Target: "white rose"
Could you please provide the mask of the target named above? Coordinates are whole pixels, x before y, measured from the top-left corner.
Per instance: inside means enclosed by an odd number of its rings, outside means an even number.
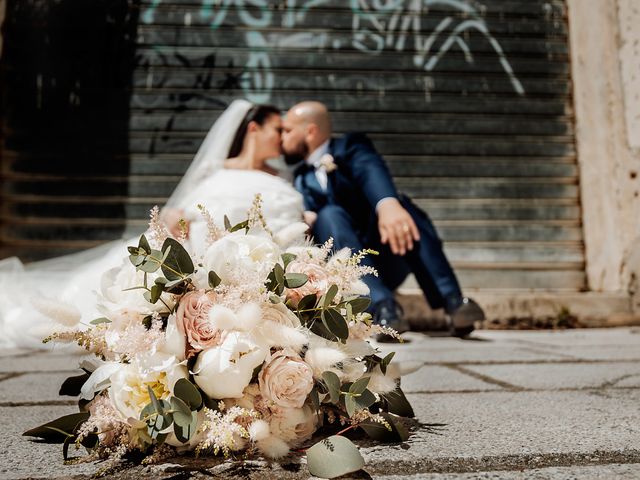
[[[242,230],[228,235],[213,243],[206,251],[203,260],[203,264],[207,272],[213,269],[225,284],[240,284],[245,282],[247,278],[259,277],[265,279],[280,257],[280,248],[266,236],[247,234]]]
[[[275,303],[263,304],[262,315],[263,320],[268,321],[272,321],[281,325],[294,328],[299,328],[301,325],[299,318],[283,303]]]
[[[303,406],[306,399],[313,388],[314,383],[312,370],[297,353],[288,349],[276,352],[258,374],[258,381],[263,397],[274,402],[279,406],[290,408],[299,408]]]
[[[221,345],[211,348],[200,353],[194,367],[194,375],[195,381],[206,394],[213,399],[234,398],[242,397],[244,388],[249,384],[255,368],[263,363],[268,353],[267,347],[260,343],[250,334],[242,332],[230,332]]]
[[[278,414],[271,417],[270,422],[270,428],[271,434],[283,440],[292,447],[296,447],[311,437],[318,427],[318,416],[315,414],[310,406],[306,405],[301,408],[286,408],[281,410]]]
[[[111,385],[109,389],[109,396],[116,410],[126,419],[131,417],[138,419],[143,408],[151,402],[148,388],[150,387],[158,399],[166,399],[172,395],[175,384],[180,378],[188,378],[188,371],[185,365],[179,362],[176,357],[160,353],[149,356],[136,358],[132,363],[124,364],[110,376]]]

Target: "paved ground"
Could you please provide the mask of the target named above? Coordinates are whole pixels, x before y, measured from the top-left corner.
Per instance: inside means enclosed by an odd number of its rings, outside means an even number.
[[[411,342],[395,347],[397,359],[424,362],[422,369],[404,378],[403,385],[422,425],[409,441],[401,445],[362,448],[367,462],[366,469],[350,478],[402,479],[407,478],[445,479],[608,478],[640,479],[640,328],[621,329],[546,331],[479,331],[468,341],[410,333]],[[0,439],[0,478],[84,478],[101,468],[98,464],[63,465],[60,446],[34,443],[19,435],[26,429],[74,410],[74,402],[61,399],[56,395],[60,382],[74,370],[78,359],[62,354],[0,350],[0,417],[3,421]],[[223,475],[228,478],[309,478],[305,466],[295,459],[283,467],[256,461],[237,464],[178,458],[164,465],[131,469],[118,473],[115,478],[153,478],[168,479],[209,478],[213,475]]]

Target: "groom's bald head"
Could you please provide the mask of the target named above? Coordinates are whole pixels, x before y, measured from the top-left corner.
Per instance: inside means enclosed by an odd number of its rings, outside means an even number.
[[[320,136],[324,137],[323,141],[329,138],[331,134],[331,123],[329,113],[327,108],[323,103],[315,101],[304,101],[293,106],[287,113],[287,119],[290,115],[293,121],[297,120],[308,125],[316,125]]]
[[[322,103],[315,101],[305,101],[297,104],[290,108],[285,116],[283,124],[284,130],[283,135],[282,146],[288,162],[292,163],[299,159],[306,158],[307,155],[312,152],[330,138],[331,134],[331,123],[329,113],[327,107]]]

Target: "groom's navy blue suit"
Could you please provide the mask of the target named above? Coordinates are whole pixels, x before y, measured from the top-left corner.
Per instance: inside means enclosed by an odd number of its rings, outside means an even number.
[[[442,249],[442,244],[432,223],[426,214],[411,202],[408,197],[398,194],[386,165],[365,134],[351,133],[330,141],[329,150],[337,168],[327,174],[327,189],[322,188],[315,175],[315,167],[306,164],[296,168],[294,182],[296,189],[302,193],[306,209],[317,213],[318,217],[313,227],[315,242],[322,243],[333,237],[335,250],[348,247],[355,251],[370,248],[380,252],[379,256],[367,256],[363,263],[375,267],[381,276],[367,275],[364,279],[370,289],[372,304],[393,298],[392,293],[404,280],[410,272],[414,273],[432,309],[445,307],[448,311],[457,308],[462,300],[461,290],[455,275]],[[388,197],[397,198],[412,217],[419,230],[421,240],[403,257],[394,255],[388,246],[381,244],[375,208],[379,201]]]

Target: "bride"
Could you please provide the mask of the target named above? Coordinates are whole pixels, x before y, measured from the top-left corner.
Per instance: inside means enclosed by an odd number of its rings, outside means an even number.
[[[207,225],[197,206],[202,204],[216,222],[221,223],[226,214],[233,225],[245,219],[257,192],[262,195],[264,216],[270,228],[275,231],[302,219],[303,207],[301,195],[268,164],[267,160],[279,157],[282,125],[279,110],[272,106],[252,104],[243,100],[236,100],[224,112],[209,131],[186,173],[170,197],[161,215],[169,230],[176,232],[180,218],[184,218],[188,227],[188,242],[186,246],[196,258],[203,254]],[[45,315],[39,298],[58,299],[77,308],[82,314],[83,323],[100,316],[96,304],[102,273],[128,260],[127,245],[138,245],[136,239],[117,240],[89,250],[24,266],[16,257],[0,261],[0,346],[42,347],[41,339],[52,333],[53,322]]]

